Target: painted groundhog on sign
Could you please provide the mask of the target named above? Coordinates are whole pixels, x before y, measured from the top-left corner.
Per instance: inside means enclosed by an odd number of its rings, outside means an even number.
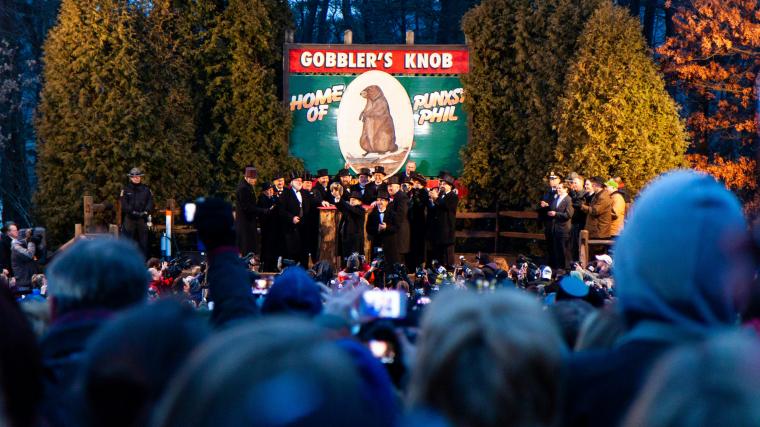
[[[360,147],[365,151],[364,156],[370,153],[384,154],[390,152],[394,152],[398,150],[396,140],[394,122],[390,112],[389,105],[380,87],[376,85],[372,85],[365,88],[361,91],[360,95],[366,99],[366,106],[359,116],[359,120],[363,122],[362,133],[360,139]]]

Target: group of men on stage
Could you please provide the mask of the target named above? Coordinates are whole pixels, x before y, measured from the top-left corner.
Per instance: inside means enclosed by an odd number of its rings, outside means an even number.
[[[259,255],[261,271],[277,271],[277,261],[280,256],[307,266],[310,258],[312,262],[319,262],[319,235],[320,231],[319,208],[335,206],[341,213],[338,229],[338,251],[343,260],[354,253],[363,253],[365,232],[371,242],[373,257],[382,252],[387,267],[400,263],[412,269],[427,260],[437,260],[442,264],[451,266],[454,262],[455,221],[458,198],[453,176],[443,171],[439,177],[439,185],[429,188],[427,179],[416,171],[416,163],[409,161],[404,173],[388,177],[382,166],[360,169],[355,184],[347,166],[332,177],[326,169],[320,169],[314,177],[308,173],[279,173],[269,182],[265,182],[257,198],[255,190],[259,174],[254,167],[247,167],[237,189],[236,206],[236,220],[239,248],[242,254],[255,253]],[[258,227],[261,231],[261,242],[256,231]]]

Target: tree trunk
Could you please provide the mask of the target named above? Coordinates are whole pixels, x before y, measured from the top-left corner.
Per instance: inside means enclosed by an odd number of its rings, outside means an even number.
[[[325,43],[327,38],[328,31],[326,20],[329,7],[329,0],[321,0],[317,24],[317,43]]]
[[[666,38],[671,37],[675,35],[675,26],[673,22],[674,14],[675,16],[677,6],[675,0],[673,0],[670,5],[665,7],[665,22],[666,34],[665,32]]]
[[[640,0],[630,0],[629,5],[628,3],[629,9],[630,11],[633,16],[637,18],[640,18]]]
[[[302,43],[311,43],[313,40],[314,31],[314,27],[317,10],[319,4],[319,0],[308,0],[306,4],[307,4],[307,8],[306,17],[304,24],[302,35]]]
[[[352,27],[353,23],[351,7],[351,0],[342,0],[341,5],[341,11],[343,16],[343,20],[344,26],[343,30],[350,29],[354,30]]]
[[[657,5],[657,0],[647,0],[645,6],[645,10],[643,28],[645,37],[649,46],[652,47],[654,46],[654,27]]]

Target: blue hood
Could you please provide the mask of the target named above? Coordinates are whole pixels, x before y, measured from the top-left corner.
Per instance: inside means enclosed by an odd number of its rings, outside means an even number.
[[[656,338],[675,339],[673,333],[700,337],[712,327],[734,323],[738,314],[734,301],[736,287],[741,281],[727,280],[733,258],[738,255],[729,248],[747,233],[747,225],[738,200],[712,177],[691,171],[680,170],[665,174],[653,181],[641,194],[632,209],[632,214],[623,230],[615,249],[615,279],[620,307],[627,320],[633,323],[661,324],[660,333],[667,329],[666,337],[657,337],[657,332],[644,334]]]

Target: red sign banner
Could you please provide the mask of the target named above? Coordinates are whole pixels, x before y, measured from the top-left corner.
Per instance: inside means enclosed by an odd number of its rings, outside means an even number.
[[[361,73],[372,70],[379,70],[391,74],[466,74],[469,70],[469,53],[466,48],[444,49],[430,48],[410,49],[344,48],[332,47],[294,48],[289,50],[289,73],[308,73],[331,74]]]

